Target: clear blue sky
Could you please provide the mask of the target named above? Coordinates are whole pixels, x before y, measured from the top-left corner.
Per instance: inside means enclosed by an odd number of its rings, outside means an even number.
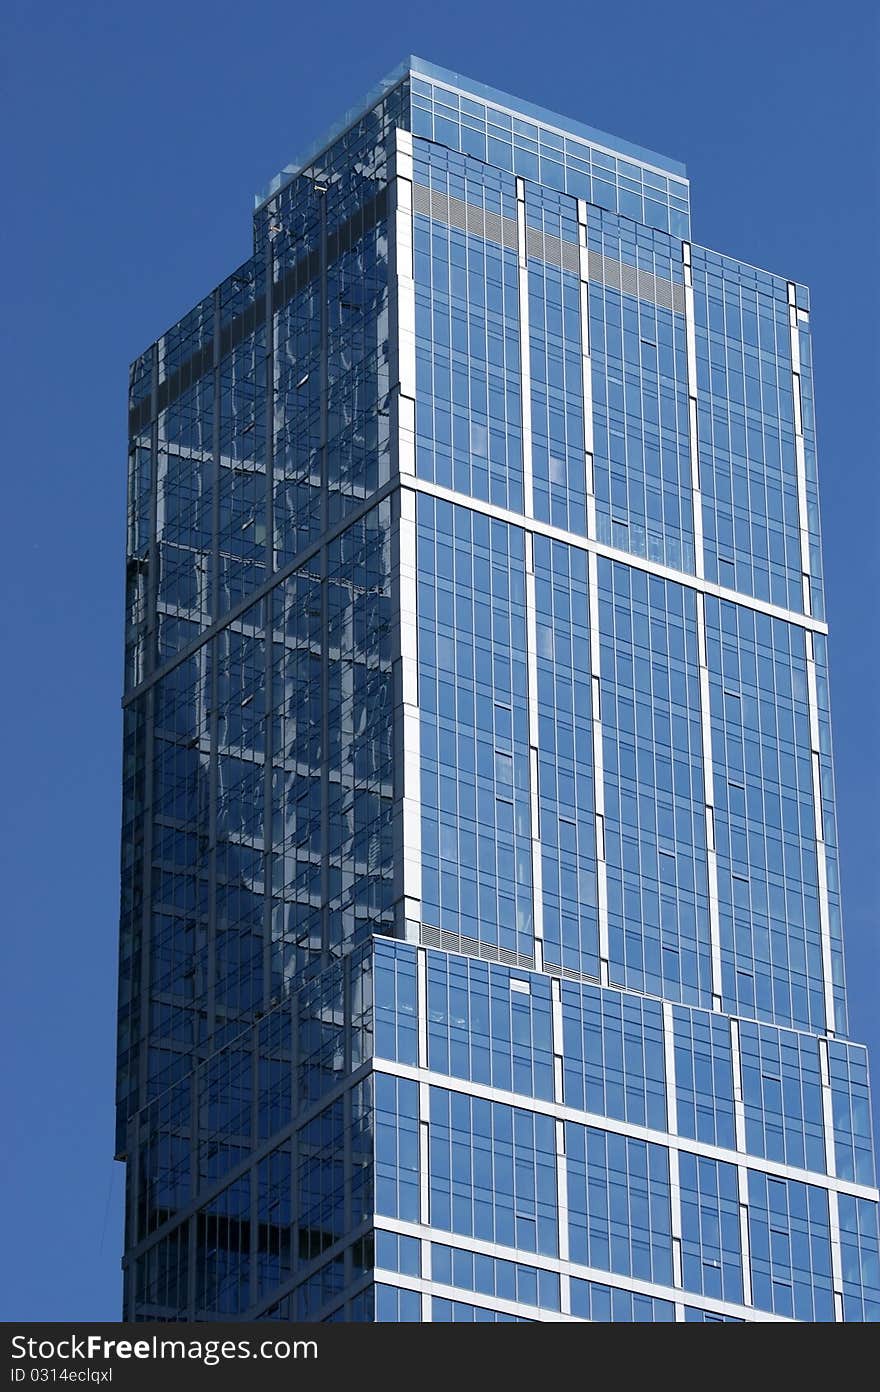
[[[470,0],[431,5],[339,0],[334,5],[190,0],[113,3],[8,0],[2,22],[5,232],[2,389],[4,679],[2,992],[4,1261],[0,1278],[0,1319],[117,1319],[123,1170],[111,1161],[117,897],[126,392],[128,362],[250,252],[252,192],[410,52],[685,161],[691,178],[694,240],[811,285],[828,603],[832,632],[832,689],[852,1035],[871,1042],[880,1085],[878,990],[878,441],[877,122],[878,6],[871,0],[802,0],[605,4]]]

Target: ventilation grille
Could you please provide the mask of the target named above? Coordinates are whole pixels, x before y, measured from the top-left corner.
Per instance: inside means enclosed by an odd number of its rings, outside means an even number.
[[[591,250],[588,254],[588,269],[589,279],[682,314],[685,308],[684,285],[656,276],[652,273],[604,256]]]
[[[421,184],[415,184],[413,188],[413,205],[415,213],[421,213],[447,225],[515,250],[517,246],[517,220],[488,212],[477,206]]]
[[[534,957],[528,954],[518,953],[466,936],[421,924],[419,940],[423,947],[445,951],[533,971],[537,969]],[[574,981],[594,984],[599,980],[595,974],[582,973],[570,968],[564,968],[557,964],[545,961],[543,970],[548,975]]]
[[[527,256],[578,274],[580,267],[579,246],[575,243],[563,240],[533,227],[526,227],[526,240]]]
[[[488,212],[473,204],[418,183],[413,186],[413,209],[447,225],[515,250],[517,246],[517,227],[515,219]],[[683,285],[607,257],[591,250],[588,254],[588,274],[590,280],[682,314],[685,307]],[[528,257],[579,274],[579,246],[532,227],[526,227],[526,249]]]
[[[460,934],[422,925],[420,932],[420,941],[422,946],[429,947],[516,967],[535,970],[535,961],[534,956],[502,948]]]

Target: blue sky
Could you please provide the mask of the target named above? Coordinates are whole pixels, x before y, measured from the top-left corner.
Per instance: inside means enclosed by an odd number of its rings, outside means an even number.
[[[4,912],[2,975],[5,1260],[0,1278],[0,1319],[116,1319],[119,1315],[122,1171],[112,1160],[126,395],[128,362],[249,253],[252,194],[409,52],[685,161],[691,178],[694,240],[811,285],[835,742],[852,1036],[870,1042],[879,1079],[877,810],[878,769],[877,484],[878,281],[877,6],[848,0],[712,5],[703,0],[621,5],[448,0],[442,7],[338,0],[331,6],[189,0],[68,5],[7,0],[2,26],[5,216],[2,450],[6,522],[1,557],[6,680],[2,681]]]

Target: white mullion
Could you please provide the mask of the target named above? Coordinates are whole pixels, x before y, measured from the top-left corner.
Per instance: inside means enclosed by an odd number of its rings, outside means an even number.
[[[830,1066],[827,1039],[820,1038],[818,1042],[823,1120],[823,1132],[826,1162],[826,1170],[829,1176],[837,1175],[833,1113],[833,1099],[830,1080]]]
[[[714,777],[711,720],[711,694],[709,676],[704,595],[698,594],[696,599],[697,632],[698,646],[706,833],[713,1009],[720,1010],[722,1005],[721,937],[717,858],[714,829]]]
[[[554,1077],[554,1101],[560,1104],[564,1104],[564,1075],[563,1071],[564,1055],[564,1030],[561,994],[561,981],[554,976],[551,980],[551,1019]]]
[[[416,493],[402,488],[399,492],[400,507],[398,528],[397,620],[399,627],[402,764],[402,886],[405,923],[418,923],[421,918],[421,887],[422,869],[420,780],[421,775],[420,718],[418,683],[417,557]]]
[[[556,1155],[558,1231],[558,1249],[560,1261],[566,1263],[569,1259],[568,1199],[567,1186],[567,1170],[565,1146],[565,1123],[558,1119],[555,1123]]]
[[[662,1008],[663,1020],[664,1066],[666,1089],[667,1128],[670,1134],[678,1135],[677,1112],[677,1095],[674,1034],[674,1015],[672,1002],[664,1000]]]
[[[523,475],[524,510],[525,516],[530,518],[534,516],[532,441],[529,310],[528,263],[524,179],[517,177],[516,182],[516,204],[518,268],[520,366],[521,388]]]
[[[682,253],[684,285],[688,409],[695,563],[696,577],[703,578],[705,574],[702,504],[700,477],[697,401],[697,366],[694,298],[690,243],[682,242]]]
[[[807,680],[816,843],[821,945],[823,968],[824,999],[827,1033],[834,1034],[835,1022],[830,916],[828,893],[827,867],[822,806],[821,771],[821,753],[816,669],[812,636],[808,633],[805,637]]]
[[[749,1209],[748,1170],[744,1165],[737,1165],[737,1172],[740,1224],[743,1297],[743,1303],[749,1307],[752,1303],[753,1297],[751,1277],[750,1245],[748,1217]]]
[[[597,873],[598,922],[600,982],[606,986],[609,980],[610,941],[608,915],[607,866],[605,855],[605,814],[603,736],[601,713],[601,658],[598,575],[598,556],[591,551],[588,555],[588,599],[590,634],[591,687]]]
[[[828,1193],[829,1222],[831,1255],[833,1298],[835,1321],[844,1322],[843,1291],[843,1266],[840,1233],[838,1192],[831,1189]]]
[[[427,1069],[429,1065],[428,1034],[427,985],[427,950],[419,946],[417,950],[417,1020],[418,1042],[418,1061],[421,1068]]]
[[[420,726],[418,689],[416,515],[416,494],[400,488],[396,587],[401,683],[400,745],[396,749],[401,774],[400,847],[402,910],[405,925],[417,924],[421,917],[421,865]],[[393,462],[400,476],[415,477],[415,425],[416,357],[413,239],[413,149],[411,133],[398,128],[394,134],[389,183],[391,198],[389,217],[391,384],[391,413]]]
[[[426,1082],[419,1082],[419,1156],[420,1178],[420,1223],[425,1226],[430,1226],[430,1175],[429,1156],[430,1134],[430,1085]]]
[[[399,474],[413,476],[415,472],[415,431],[416,353],[413,238],[413,150],[411,133],[398,128],[395,132],[395,143],[390,172],[391,207],[389,221],[391,262],[390,333],[392,359],[392,388],[396,387],[393,398],[397,427],[392,445],[397,451],[396,463]]]
[[[818,1042],[823,1119],[823,1127],[827,1174],[834,1178],[837,1174],[833,1111],[828,1040],[821,1037]],[[839,1196],[837,1190],[829,1188],[828,1196],[834,1314],[836,1322],[841,1322],[845,1319],[843,1301],[843,1268],[839,1218]]]
[[[538,970],[543,970],[543,911],[542,856],[540,835],[539,722],[537,656],[536,592],[534,566],[533,537],[528,531],[525,536],[526,558],[526,574],[525,578],[529,750],[530,836],[533,912],[533,926],[535,942],[535,962]]]
[[[807,681],[812,771],[819,899],[820,936],[822,961],[826,1034],[833,1035],[836,1027],[829,894],[822,803],[821,772],[821,749],[816,668],[812,635],[808,632],[805,636]]]
[[[811,569],[810,556],[805,449],[802,412],[801,383],[801,367],[798,312],[796,305],[796,288],[794,283],[788,282],[788,294],[794,416],[795,450],[799,526],[803,597],[805,614],[811,613],[810,576]]]
[[[734,1105],[735,1141],[737,1152],[746,1153],[746,1135],[744,1102],[742,1086],[742,1072],[739,1021],[731,1017],[730,1024],[731,1058],[732,1064]]]
[[[586,496],[587,536],[596,538],[596,510],[594,468],[594,440],[589,315],[589,259],[587,239],[587,206],[585,200],[577,200],[579,247],[579,276],[584,436]]]
[[[679,1152],[678,1147],[670,1147],[668,1154],[670,1193],[670,1222],[673,1264],[673,1284],[680,1289],[683,1285],[682,1252],[682,1224]]]

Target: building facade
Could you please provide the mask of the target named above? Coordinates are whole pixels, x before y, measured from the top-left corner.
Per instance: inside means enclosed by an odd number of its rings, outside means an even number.
[[[411,58],[257,201],[253,255],[131,366],[124,790],[117,1154],[127,1162],[126,1318],[384,1321],[863,1321],[880,1311],[877,1209],[865,1048],[847,1038],[807,289],[692,243],[685,169],[670,161]]]

